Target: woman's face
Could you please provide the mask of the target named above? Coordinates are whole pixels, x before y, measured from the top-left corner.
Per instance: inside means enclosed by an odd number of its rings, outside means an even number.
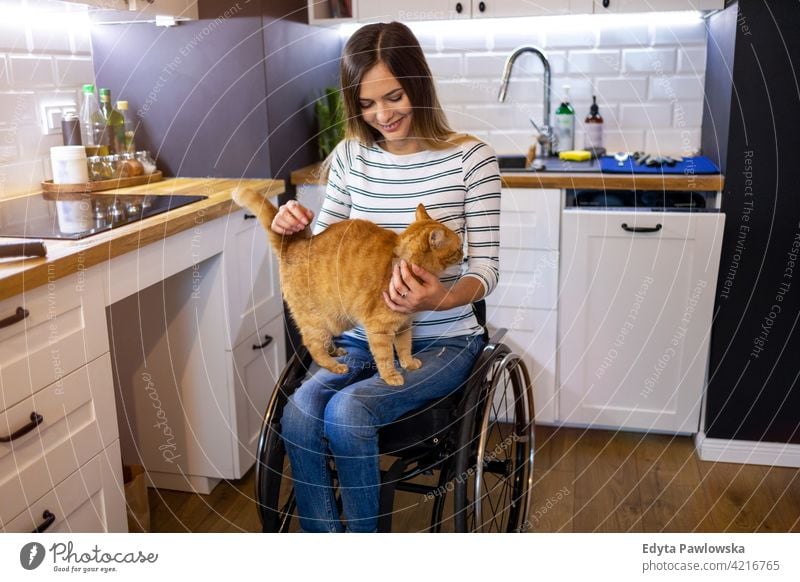
[[[389,70],[384,63],[379,62],[365,73],[359,87],[359,103],[364,121],[383,135],[385,149],[393,153],[411,153],[423,149],[417,139],[410,138],[413,109],[410,100],[397,79]]]

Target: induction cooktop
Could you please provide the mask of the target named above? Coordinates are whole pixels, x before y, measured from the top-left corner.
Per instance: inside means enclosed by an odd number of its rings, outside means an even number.
[[[75,240],[81,239],[175,209],[208,198],[200,195],[143,195],[130,194],[122,195],[100,194],[73,194],[65,195],[43,193],[39,195],[0,202],[0,237]]]

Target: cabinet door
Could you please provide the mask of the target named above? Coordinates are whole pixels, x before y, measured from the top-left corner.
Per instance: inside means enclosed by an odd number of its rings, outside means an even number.
[[[565,210],[562,217],[559,313],[559,418],[566,424],[690,433],[698,430],[700,403],[704,387],[710,328],[724,214],[580,211]],[[630,232],[634,229],[653,229],[649,232]]]
[[[232,377],[229,383],[233,388],[236,402],[236,434],[238,445],[238,463],[234,468],[234,474],[226,477],[238,479],[242,477],[254,463],[259,435],[263,417],[277,379],[286,362],[283,318],[279,316],[238,346],[233,352],[232,367]]]
[[[267,233],[249,212],[239,211],[230,214],[223,257],[224,261],[224,287],[229,325],[229,334],[227,340],[227,348],[232,349],[282,312],[283,304],[280,290],[278,262],[269,244]]]
[[[593,0],[539,0],[531,2],[521,2],[517,0],[473,0],[473,8],[472,13],[474,18],[481,17],[509,17],[542,16],[568,14],[593,13]]]
[[[711,10],[720,9],[724,8],[725,0],[664,0],[656,2],[649,0],[594,0],[594,13],[652,12],[661,11]]]
[[[561,206],[561,191],[552,189],[510,188],[502,188],[501,195],[500,237],[501,248],[514,249],[532,249],[559,250],[559,217]]]
[[[39,499],[32,502],[28,508],[1,529],[6,532],[29,533],[46,524],[45,533],[88,533],[127,532],[127,524],[120,458],[120,448],[117,440]]]
[[[129,0],[129,10],[154,17],[160,15],[172,16],[183,19],[198,19],[198,4],[197,0]]]
[[[386,22],[394,20],[406,22],[415,21],[438,20],[465,18],[471,18],[471,5],[470,0],[408,0],[401,2],[394,0],[371,0],[358,2],[358,20],[363,21],[381,21]]]

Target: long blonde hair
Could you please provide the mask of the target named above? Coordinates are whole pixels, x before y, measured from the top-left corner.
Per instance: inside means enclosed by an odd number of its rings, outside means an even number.
[[[368,145],[383,141],[383,135],[364,121],[359,102],[359,89],[364,74],[381,61],[398,81],[407,95],[414,110],[410,134],[420,140],[429,149],[444,149],[461,143],[472,136],[456,133],[450,128],[437,96],[431,72],[417,38],[407,26],[398,22],[368,24],[355,32],[346,43],[341,61],[340,70],[345,118],[345,139],[356,139]]]

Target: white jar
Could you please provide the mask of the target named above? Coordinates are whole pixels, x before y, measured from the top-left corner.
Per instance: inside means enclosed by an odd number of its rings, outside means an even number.
[[[84,184],[89,182],[88,168],[85,148],[82,146],[55,146],[50,148],[51,164],[54,184]]]

